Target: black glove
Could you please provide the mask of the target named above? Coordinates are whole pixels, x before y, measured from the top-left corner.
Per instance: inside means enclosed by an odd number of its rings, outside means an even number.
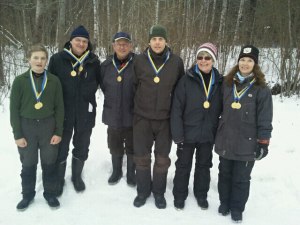
[[[265,157],[267,156],[268,152],[268,148],[269,144],[267,144],[257,143],[257,146],[255,154],[255,160],[260,160]]]
[[[184,142],[181,142],[177,143],[177,150],[182,151],[184,146]]]

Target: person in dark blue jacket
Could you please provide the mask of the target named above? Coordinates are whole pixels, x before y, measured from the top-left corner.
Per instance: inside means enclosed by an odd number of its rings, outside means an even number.
[[[85,190],[85,184],[82,179],[82,171],[89,152],[90,138],[92,133],[92,129],[95,125],[96,109],[96,101],[95,94],[98,89],[100,77],[100,62],[98,58],[92,51],[92,46],[90,42],[90,37],[88,32],[84,26],[79,26],[72,31],[69,41],[65,45],[63,50],[53,55],[50,59],[48,70],[60,79],[62,86],[65,110],[63,134],[59,149],[57,164],[57,168],[59,183],[58,196],[62,194],[63,190],[67,159],[69,151],[69,147],[71,139],[74,147],[72,153],[72,181],[76,191],[80,192]]]
[[[218,210],[221,215],[228,215],[231,211],[231,217],[234,222],[241,222],[244,209],[249,196],[251,174],[255,161],[264,158],[268,153],[269,141],[271,137],[272,127],[273,108],[271,91],[266,84],[265,77],[258,64],[259,51],[255,46],[247,45],[242,48],[238,58],[238,62],[225,77],[222,88],[223,92],[223,110],[217,132],[215,144],[215,150],[219,157],[219,173],[218,186],[220,205]]]
[[[210,182],[210,169],[212,166],[212,151],[219,118],[222,108],[221,88],[222,78],[217,69],[213,66],[216,61],[217,55],[217,49],[215,45],[211,43],[204,43],[199,48],[196,55],[197,59],[196,64],[191,67],[181,79],[176,87],[172,105],[171,116],[171,127],[172,137],[177,146],[177,155],[176,168],[173,191],[175,208],[179,209],[183,209],[185,205],[185,201],[188,195],[188,188],[194,153],[196,161],[195,166],[193,191],[199,205],[203,210],[208,208],[207,194],[209,190]]]
[[[104,124],[108,125],[107,132],[107,140],[111,155],[113,171],[107,182],[112,185],[118,183],[122,176],[122,165],[124,152],[127,154],[127,184],[130,186],[136,186],[135,175],[135,165],[133,161],[133,132],[132,128],[133,124],[133,100],[134,96],[133,89],[133,65],[134,53],[132,53],[132,41],[130,35],[124,32],[117,32],[113,38],[113,44],[114,54],[106,59],[101,65],[101,75],[100,86],[104,96],[102,120]]]

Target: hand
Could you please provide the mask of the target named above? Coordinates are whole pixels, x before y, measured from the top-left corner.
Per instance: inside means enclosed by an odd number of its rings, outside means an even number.
[[[54,135],[51,139],[50,144],[55,145],[60,143],[61,141],[61,137],[56,135]]]
[[[25,138],[23,138],[15,140],[16,145],[21,148],[25,148],[27,146],[27,142]]]
[[[177,150],[182,151],[184,146],[184,142],[181,142],[177,143]]]
[[[269,144],[267,144],[257,143],[257,146],[255,154],[255,160],[260,160],[265,157],[267,156],[268,152],[268,148]]]

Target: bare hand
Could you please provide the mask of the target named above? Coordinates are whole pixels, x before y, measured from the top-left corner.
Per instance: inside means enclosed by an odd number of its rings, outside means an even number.
[[[55,145],[60,143],[61,141],[61,137],[56,135],[54,135],[51,139],[50,144]]]
[[[25,138],[23,138],[15,140],[16,145],[21,148],[25,148],[27,146],[27,142]]]

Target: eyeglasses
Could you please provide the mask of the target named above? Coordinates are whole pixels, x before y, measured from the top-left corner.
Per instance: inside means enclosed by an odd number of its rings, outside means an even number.
[[[213,58],[209,56],[203,56],[205,57],[201,56],[199,56],[198,55],[197,60],[203,60],[203,59],[207,61],[211,60]]]
[[[131,45],[128,43],[124,44],[116,43],[116,45],[115,43],[116,47],[121,48],[127,48]]]

